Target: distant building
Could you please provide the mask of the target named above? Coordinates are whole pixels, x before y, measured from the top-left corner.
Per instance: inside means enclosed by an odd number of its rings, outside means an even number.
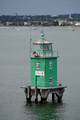
[[[50,17],[58,17],[58,15],[53,15]]]
[[[73,19],[70,13],[69,18],[69,19]]]
[[[24,26],[28,26],[32,24],[29,22],[24,22]]]
[[[59,24],[59,26],[64,25],[64,26],[68,25],[72,25],[75,24],[71,21],[67,21],[66,19],[64,20],[58,20]]]
[[[74,25],[79,26],[80,26],[80,22],[78,22]]]
[[[0,25],[1,27],[1,23],[0,21]]]
[[[64,22],[66,21],[62,20],[58,20],[59,24],[59,26]]]
[[[6,22],[6,26],[12,25],[14,23],[12,22]]]

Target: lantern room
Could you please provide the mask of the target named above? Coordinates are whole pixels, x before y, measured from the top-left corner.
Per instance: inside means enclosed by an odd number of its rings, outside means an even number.
[[[51,43],[45,40],[47,39],[44,38],[44,34],[41,34],[41,40],[40,40],[37,42],[33,43],[33,52],[34,56],[40,56],[38,57],[48,56],[52,56],[53,54],[53,52],[52,43]]]

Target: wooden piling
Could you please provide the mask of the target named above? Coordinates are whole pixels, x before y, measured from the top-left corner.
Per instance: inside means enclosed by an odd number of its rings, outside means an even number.
[[[55,102],[55,95],[56,94],[52,93],[52,101]]]
[[[48,97],[44,98],[41,97],[41,103],[42,103],[46,102],[47,98]]]
[[[26,98],[29,103],[31,100],[31,88],[32,87],[28,86],[27,91]]]
[[[35,103],[39,102],[38,101],[38,96],[37,85],[35,88]]]
[[[58,102],[62,102],[62,96],[57,96],[58,100]]]

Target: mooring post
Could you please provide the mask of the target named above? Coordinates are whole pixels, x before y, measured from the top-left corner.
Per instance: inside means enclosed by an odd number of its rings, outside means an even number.
[[[41,97],[41,103],[42,103],[46,102],[47,98],[48,97],[45,98]]]
[[[52,93],[52,101],[55,102],[55,93]]]
[[[27,101],[30,102],[31,100],[31,88],[32,87],[28,86],[27,93]]]
[[[62,96],[57,96],[58,100],[58,102],[62,102]]]
[[[39,102],[38,101],[38,95],[37,86],[35,86],[35,103]]]

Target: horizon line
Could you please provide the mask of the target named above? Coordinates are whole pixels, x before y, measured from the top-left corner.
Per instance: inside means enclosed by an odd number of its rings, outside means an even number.
[[[48,16],[48,15],[52,16],[56,17],[54,16],[65,15],[71,15],[76,14],[80,14],[80,13],[65,13],[63,14],[40,14],[30,15],[32,14],[27,15],[23,14],[23,15],[18,14],[16,15],[10,14],[6,14],[0,15],[1,16]]]

